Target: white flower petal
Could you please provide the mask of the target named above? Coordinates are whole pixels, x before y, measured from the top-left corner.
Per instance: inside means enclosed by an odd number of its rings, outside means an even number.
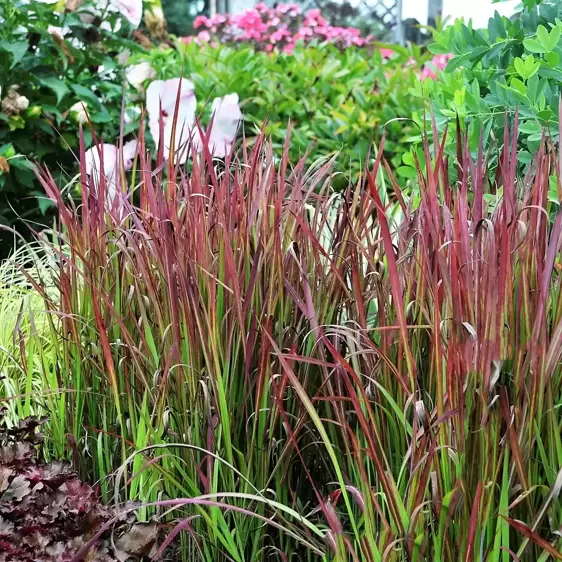
[[[128,20],[133,27],[138,28],[141,22],[143,13],[143,0],[110,0],[110,7],[112,7]]]
[[[124,166],[125,170],[131,170],[137,150],[138,141],[135,139],[128,142],[123,145],[123,156]]]
[[[100,147],[95,146],[86,151],[85,156],[86,172],[90,177],[97,195],[101,181],[102,173],[105,178],[107,189],[107,204],[111,206],[116,193],[115,172],[117,165],[117,149],[116,145],[104,144],[100,146],[103,159],[103,170],[102,170],[100,154]]]
[[[156,72],[149,62],[143,62],[129,68],[126,73],[127,81],[138,91],[142,92],[144,83],[148,80],[152,80],[156,78]]]
[[[224,157],[229,151],[235,139],[240,121],[242,118],[242,113],[239,106],[239,97],[237,93],[227,95],[222,98],[216,98],[212,103],[213,116],[212,121],[212,126],[209,135],[209,149],[214,156],[219,157]]]
[[[157,80],[151,83],[147,89],[146,96],[146,105],[149,117],[149,129],[156,145],[159,146],[160,140],[160,118],[162,114],[163,128],[164,156],[168,158],[173,148],[175,155],[179,155],[182,162],[187,158],[187,152],[185,148],[188,143],[195,119],[196,103],[193,84],[189,80],[176,78],[165,81]],[[175,142],[172,148],[172,137],[175,123]],[[176,104],[178,108],[176,117]]]

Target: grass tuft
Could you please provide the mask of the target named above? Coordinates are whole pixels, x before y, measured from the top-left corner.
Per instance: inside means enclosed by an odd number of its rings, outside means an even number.
[[[331,162],[288,167],[288,146],[277,163],[264,137],[218,164],[205,149],[187,172],[163,162],[161,153],[152,167],[141,132],[132,190],[121,186],[112,208],[105,208],[106,195],[94,191],[82,173],[82,202],[76,209],[44,169],[39,178],[59,213],[60,239],[43,243],[57,258],[52,279],[35,285],[52,317],[48,342],[39,355],[44,393],[49,392],[50,434],[54,452],[73,454],[82,476],[97,483],[105,501],[140,501],[139,518],[160,517],[180,539],[183,560],[257,562],[268,556],[281,560],[380,561],[542,561],[561,558],[562,376],[562,305],[560,253],[562,214],[548,196],[549,185],[559,177],[557,152],[544,142],[536,156],[532,174],[517,180],[515,143],[506,142],[495,184],[490,185],[482,152],[473,159],[459,137],[459,185],[451,185],[443,145],[425,148],[419,207],[413,211],[398,193],[386,195],[395,182],[382,183],[384,147],[363,180],[336,198],[330,190]],[[404,220],[397,227],[390,206],[395,200]],[[60,288],[55,299],[44,286]]]

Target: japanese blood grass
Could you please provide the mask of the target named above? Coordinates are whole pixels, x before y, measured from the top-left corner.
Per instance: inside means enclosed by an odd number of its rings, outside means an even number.
[[[415,213],[403,205],[404,222],[399,229],[390,227],[379,195],[380,157],[361,185],[349,189],[338,206],[331,207],[330,167],[288,169],[286,156],[276,165],[264,139],[214,168],[208,153],[195,161],[189,175],[160,159],[154,169],[146,155],[141,131],[134,197],[122,195],[112,211],[104,211],[83,176],[83,199],[79,210],[64,200],[48,172],[41,172],[41,182],[58,208],[63,244],[55,278],[62,294],[58,303],[45,296],[46,305],[62,320],[52,333],[66,410],[53,409],[51,417],[70,434],[83,476],[99,481],[105,499],[142,501],[141,518],[155,514],[170,523],[171,535],[180,534],[183,560],[282,560],[472,562],[542,561],[560,558],[562,463],[562,297],[559,270],[562,214],[547,198],[550,176],[560,177],[557,152],[542,143],[532,174],[516,182],[516,149],[506,142],[495,186],[488,185],[484,155],[473,161],[459,138],[459,185],[450,185],[444,153],[425,150],[425,175],[420,172],[421,203]],[[485,195],[501,188],[504,197],[489,211]]]

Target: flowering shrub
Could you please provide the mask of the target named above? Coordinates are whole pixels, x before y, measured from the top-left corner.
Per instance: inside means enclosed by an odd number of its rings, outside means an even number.
[[[339,49],[333,44],[298,44],[290,57],[279,51],[256,51],[252,44],[242,43],[227,45],[201,45],[179,41],[175,52],[153,50],[136,58],[138,62],[149,62],[160,80],[171,79],[182,74],[192,82],[199,100],[196,115],[204,114],[204,119],[210,119],[212,100],[235,92],[240,96],[244,117],[244,136],[252,140],[263,127],[271,138],[278,158],[282,153],[290,123],[291,136],[290,159],[294,164],[307,152],[311,163],[321,158],[336,157],[337,169],[345,173],[335,179],[345,185],[345,176],[358,175],[385,131],[387,155],[394,165],[400,166],[407,146],[404,141],[419,131],[406,118],[423,105],[421,100],[413,99],[409,92],[419,81],[424,63],[431,58],[416,47],[404,48],[398,46],[384,49]]]
[[[194,28],[198,31],[197,35],[185,39],[187,43],[194,41],[199,44],[215,42],[222,43],[249,43],[256,49],[270,52],[275,49],[291,54],[298,42],[309,43],[313,41],[331,43],[342,49],[354,46],[362,47],[372,43],[372,36],[362,37],[359,29],[351,27],[347,28],[331,26],[318,9],[313,9],[303,14],[298,4],[281,4],[272,9],[260,2],[253,9],[249,9],[240,14],[230,16],[219,14],[211,18],[199,15],[194,21]]]
[[[211,118],[207,131],[195,123],[197,102],[193,83],[186,79],[174,78],[167,80],[153,80],[146,89],[146,107],[148,114],[148,126],[157,152],[161,144],[164,158],[182,164],[195,152],[201,152],[206,145],[212,157],[224,158],[230,151],[234,142],[242,115],[237,94],[229,94],[221,98],[215,98],[211,105]],[[107,189],[108,196],[106,201],[108,208],[112,208],[120,189],[119,172],[119,147],[112,144],[103,144],[90,148],[85,154],[86,173],[92,180],[94,189],[98,192],[103,174]],[[123,172],[132,169],[137,150],[137,141],[133,139],[122,146]],[[140,63],[141,71],[134,66],[128,75],[135,75],[135,81],[143,72],[146,77],[153,75],[153,70],[149,63]],[[207,142],[203,143],[200,137],[202,131]]]
[[[126,54],[143,52],[142,46],[130,39],[142,16],[143,0],[85,0],[78,2],[67,0],[65,10],[58,11],[65,3],[48,1],[0,0],[0,101],[0,225],[18,224],[20,217],[34,222],[43,221],[42,215],[49,212],[50,204],[39,191],[33,169],[33,162],[37,161],[47,165],[61,182],[69,183],[76,169],[79,125],[84,125],[86,146],[93,143],[88,119],[100,138],[117,138],[119,133]],[[10,245],[2,245],[1,241],[13,238],[0,230],[0,256],[9,250]],[[131,112],[125,129],[136,128],[137,117]]]

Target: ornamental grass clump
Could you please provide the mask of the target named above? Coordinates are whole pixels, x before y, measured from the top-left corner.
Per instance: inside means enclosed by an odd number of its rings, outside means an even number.
[[[376,561],[545,561],[562,559],[562,437],[562,304],[560,252],[562,213],[548,194],[553,185],[560,191],[559,153],[544,140],[527,177],[516,178],[516,123],[507,136],[495,181],[489,182],[483,150],[474,159],[459,136],[457,163],[444,158],[444,141],[433,152],[426,143],[417,178],[421,194],[419,207],[409,208],[396,187],[389,202],[400,206],[405,220],[397,227],[387,219],[388,205],[381,197],[397,183],[384,184],[384,148],[360,182],[337,196],[332,193],[330,164],[288,166],[290,137],[278,162],[264,137],[217,162],[205,146],[187,173],[173,157],[166,163],[161,149],[153,167],[140,130],[132,176],[117,174],[117,192],[109,209],[105,204],[107,184],[102,177],[94,189],[87,178],[82,147],[82,200],[72,203],[43,168],[38,178],[58,210],[60,237],[49,248],[59,256],[52,275],[61,295],[56,300],[43,291],[45,308],[52,312],[52,345],[45,360],[44,395],[34,397],[48,404],[51,445],[75,454],[82,477],[98,483],[104,500],[140,502],[139,519],[158,518],[167,528],[184,560],[259,562],[267,556],[277,560]],[[457,165],[459,184],[449,184],[449,166]]]

